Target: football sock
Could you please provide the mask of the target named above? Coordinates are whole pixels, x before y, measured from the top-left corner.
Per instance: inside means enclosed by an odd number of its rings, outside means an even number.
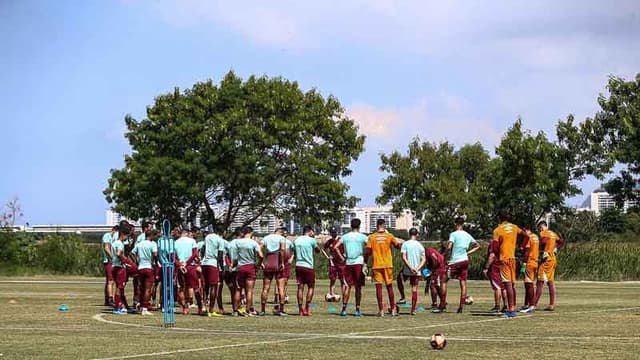
[[[405,292],[403,278],[402,273],[400,273],[397,277],[397,285],[399,293],[401,299],[405,299]]]
[[[535,293],[533,283],[525,283],[525,300],[524,305],[527,306],[533,305]]]
[[[515,300],[514,293],[514,289],[511,283],[510,282],[506,282],[504,283],[503,283],[507,293],[507,299],[506,304],[507,302],[507,307],[511,310],[515,303],[514,298]]]
[[[382,290],[382,284],[376,284],[376,297],[379,310],[380,311],[384,310],[383,309]]]
[[[515,283],[511,283],[512,288],[513,292],[512,303],[511,305],[514,309],[517,303],[517,293]]]
[[[412,291],[411,309],[411,312],[415,312],[416,308],[417,301],[418,297],[418,292],[416,291]]]
[[[535,298],[533,304],[535,306],[537,306],[539,300],[542,295],[543,291],[544,282],[542,281],[537,281],[536,288],[536,293]]]
[[[388,284],[390,285],[387,285],[387,290],[389,299],[390,309],[395,309],[395,303],[394,292],[392,284]]]
[[[555,304],[556,290],[555,283],[550,281],[548,284],[550,296],[550,300],[549,304],[553,306]]]

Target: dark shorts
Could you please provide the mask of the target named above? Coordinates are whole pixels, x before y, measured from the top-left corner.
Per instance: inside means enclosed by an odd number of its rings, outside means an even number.
[[[199,280],[197,271],[195,266],[189,265],[186,268],[186,272],[184,272],[179,268],[176,269],[177,276],[179,285],[183,288],[188,287],[194,289],[199,288]]]
[[[448,278],[453,279],[462,280],[466,281],[468,278],[469,261],[462,261],[448,265],[447,270],[447,274]]]
[[[344,284],[344,272],[345,266],[343,265],[335,265],[329,267],[329,277],[332,282],[337,280],[338,279],[340,280],[341,284]]]
[[[252,264],[247,264],[249,265],[244,265],[239,267],[237,274],[237,285],[245,289],[247,281],[256,281],[256,266]]]
[[[267,270],[263,271],[263,278],[266,279],[273,280],[274,278],[277,279],[281,278],[281,271],[265,271]]]
[[[296,266],[296,280],[298,285],[306,285],[309,287],[314,287],[315,285],[315,273],[314,269]]]
[[[289,279],[291,275],[291,265],[285,265],[285,266],[282,272],[280,272],[278,280],[279,279]]]
[[[145,288],[149,288],[154,285],[155,277],[155,273],[153,269],[149,268],[145,269],[140,269],[139,271],[139,275],[138,280]]]
[[[365,282],[365,278],[362,269],[363,267],[360,263],[355,265],[346,265],[344,268],[343,276],[347,285],[352,286],[363,286]]]
[[[202,266],[202,272],[204,276],[204,284],[207,285],[214,285],[218,284],[220,279],[219,270],[217,266],[211,266],[206,265]]]
[[[409,282],[411,286],[417,286],[419,283],[421,276],[419,275],[408,275],[410,276],[404,275],[405,279],[409,280]]]
[[[154,273],[154,280],[156,284],[160,282],[162,278],[162,267],[160,266],[155,266],[153,267]]]
[[[237,287],[237,271],[225,271],[224,274],[224,281],[229,288],[233,288]]]
[[[114,282],[117,288],[124,288],[126,284],[128,279],[127,277],[127,273],[125,268],[121,266],[114,266],[112,269],[112,276],[114,280]]]
[[[113,267],[111,262],[106,262],[108,263],[104,263],[105,278],[107,282],[113,281]]]

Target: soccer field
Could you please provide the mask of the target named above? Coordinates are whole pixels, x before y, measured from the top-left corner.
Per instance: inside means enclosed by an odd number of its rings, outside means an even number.
[[[401,316],[378,318],[373,315],[376,311],[374,286],[366,284],[363,309],[366,317],[342,317],[328,312],[329,307],[338,305],[323,301],[328,283],[320,281],[315,302],[317,306],[312,317],[302,318],[294,315],[284,318],[269,315],[255,318],[237,318],[229,316],[218,318],[176,315],[176,329],[162,329],[162,313],[147,318],[137,315],[113,315],[102,306],[102,278],[39,277],[35,278],[0,278],[0,354],[0,359],[117,359],[140,358],[219,359],[479,359],[503,358],[520,359],[536,358],[561,359],[640,359],[640,283],[600,283],[558,282],[558,306],[555,312],[539,312],[509,320],[483,313],[492,306],[492,295],[487,282],[474,281],[470,282],[470,293],[475,299],[475,304],[466,308],[464,314],[432,314],[424,310],[416,316],[408,315],[408,308],[401,308]],[[442,351],[430,350],[427,339],[436,332],[447,334],[448,346]],[[450,304],[458,299],[457,285],[454,281],[450,294]],[[61,303],[67,304],[71,310],[63,313],[57,310]],[[428,303],[421,293],[421,305],[428,307]],[[290,305],[288,310],[293,314],[296,306]]]

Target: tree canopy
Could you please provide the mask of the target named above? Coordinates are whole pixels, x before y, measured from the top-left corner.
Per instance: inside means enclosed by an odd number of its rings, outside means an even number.
[[[220,225],[225,229],[240,216],[247,225],[265,213],[280,216],[287,214],[308,222],[318,223],[322,220],[339,218],[343,208],[354,206],[357,199],[346,194],[350,187],[341,179],[351,173],[349,166],[364,151],[364,139],[354,122],[345,115],[344,108],[337,99],[331,96],[325,98],[314,89],[303,92],[296,83],[279,77],[273,78],[252,76],[244,80],[230,71],[218,85],[210,81],[197,83],[190,89],[181,91],[177,88],[172,92],[157,97],[153,105],[147,107],[147,117],[139,121],[130,116],[125,118],[128,131],[126,135],[133,152],[125,157],[125,167],[113,170],[104,193],[108,202],[115,204],[114,210],[128,217],[157,219],[168,218],[174,222],[193,222],[198,215],[204,224]]]

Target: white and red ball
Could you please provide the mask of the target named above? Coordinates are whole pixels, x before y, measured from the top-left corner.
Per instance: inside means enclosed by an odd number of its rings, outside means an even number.
[[[446,338],[444,334],[437,333],[433,335],[432,335],[430,343],[432,349],[437,350],[441,350],[445,348],[447,343]]]

